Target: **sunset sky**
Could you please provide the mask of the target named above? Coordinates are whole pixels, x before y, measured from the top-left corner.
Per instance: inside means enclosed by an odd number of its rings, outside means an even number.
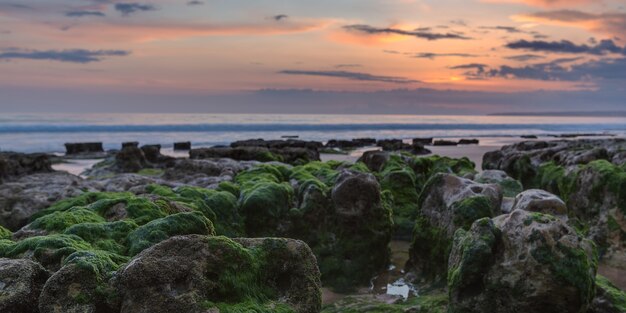
[[[507,112],[626,110],[626,0],[346,0],[194,0],[166,0],[135,2],[112,0],[0,0],[0,111],[173,112],[310,113],[384,113],[461,114]]]

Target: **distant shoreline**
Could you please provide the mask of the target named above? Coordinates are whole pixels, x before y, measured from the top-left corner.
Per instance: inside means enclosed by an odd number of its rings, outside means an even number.
[[[626,117],[626,111],[606,111],[598,112],[581,111],[577,112],[508,112],[487,114],[487,116],[540,116],[575,117]]]

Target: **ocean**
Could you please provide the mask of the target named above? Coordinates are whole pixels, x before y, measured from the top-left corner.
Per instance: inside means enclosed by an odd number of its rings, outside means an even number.
[[[235,114],[3,114],[0,118],[0,151],[63,153],[65,142],[103,142],[106,149],[118,149],[123,141],[137,141],[143,144],[161,144],[166,149],[178,141],[191,141],[194,147],[228,144],[233,141],[252,138],[279,139],[283,136],[297,136],[301,139],[324,141],[332,139],[347,139],[369,137],[380,139],[389,138],[407,139],[417,137],[454,138],[481,138],[492,140],[518,138],[522,135],[536,135],[543,136],[567,133],[609,133],[621,136],[626,135],[626,117],[562,117],[540,116],[426,116],[404,115],[289,115]]]

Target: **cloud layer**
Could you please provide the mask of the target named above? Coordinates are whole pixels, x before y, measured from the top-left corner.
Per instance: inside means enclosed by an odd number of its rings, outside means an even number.
[[[116,56],[126,56],[130,54],[130,51],[118,50],[101,50],[93,51],[81,49],[65,50],[45,50],[47,51],[29,50],[11,49],[8,51],[0,52],[0,59],[10,60],[17,59],[42,60],[48,60],[75,63],[89,63],[102,61],[105,57]]]
[[[432,32],[427,28],[418,29],[414,30],[405,30],[394,28],[379,28],[368,25],[360,24],[356,24],[352,25],[347,25],[343,27],[347,31],[364,34],[373,35],[398,35],[407,36],[429,40],[453,39],[468,40],[472,38],[456,33],[438,33]]]
[[[366,73],[343,71],[318,71],[296,70],[284,70],[279,72],[281,74],[295,75],[318,76],[349,79],[352,80],[362,81],[381,82],[399,84],[419,83],[421,81],[405,78],[403,77],[385,76],[374,75]]]

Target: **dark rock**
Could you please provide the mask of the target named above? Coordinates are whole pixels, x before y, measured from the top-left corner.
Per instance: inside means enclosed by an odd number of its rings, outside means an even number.
[[[16,230],[25,225],[33,214],[51,205],[55,202],[66,198],[80,195],[86,190],[92,189],[90,184],[84,181],[79,177],[63,172],[51,172],[24,176],[18,179],[4,184],[0,184],[0,225],[4,226],[12,230]]]
[[[529,139],[538,139],[538,136],[534,135],[523,135],[521,136],[520,137],[520,138]]]
[[[507,173],[503,171],[497,170],[486,170],[482,172],[477,174],[474,179],[475,181],[480,183],[497,184],[501,187],[504,197],[514,197],[523,191],[523,186],[520,182],[507,175]]]
[[[381,171],[385,164],[390,158],[390,152],[382,151],[366,151],[358,160],[357,162],[361,162],[365,164],[371,171],[377,172]]]
[[[356,143],[362,146],[363,147],[368,146],[372,146],[376,145],[377,140],[373,138],[355,138],[357,139],[353,139],[352,142]]]
[[[191,142],[187,141],[188,142],[178,142],[174,143],[173,149],[176,150],[191,150]]]
[[[424,148],[424,145],[419,143],[413,143],[411,146],[411,153],[415,155],[423,155],[430,154],[431,152],[431,150]]]
[[[70,264],[63,267],[51,276],[46,283],[39,297],[39,313],[83,312],[87,313],[110,312],[119,312],[119,303],[114,297],[115,291],[107,285],[106,278],[90,267],[74,264]],[[110,294],[108,300],[105,296],[106,291]]]
[[[66,154],[69,155],[89,153],[100,153],[104,152],[103,145],[101,142],[89,142],[85,143],[65,143],[66,150]]]
[[[117,153],[115,157],[115,164],[120,171],[128,173],[134,173],[139,171],[147,166],[148,162],[143,149],[131,146],[127,146]]]
[[[427,182],[418,201],[419,208],[410,249],[409,268],[416,270],[429,278],[434,278],[445,276],[448,257],[454,234],[457,229],[468,229],[475,220],[486,217],[499,216],[502,199],[502,192],[498,185],[486,184],[481,184],[450,174],[437,174]]]
[[[567,208],[564,202],[557,196],[543,190],[534,189],[530,189],[519,194],[515,197],[515,201],[512,210],[522,210],[532,212],[536,212],[558,216],[567,217]]]
[[[133,141],[135,142],[123,142],[122,145],[122,149],[127,147],[131,147],[138,148],[139,146],[139,142]]]
[[[32,261],[24,259],[10,259],[0,258],[0,312],[7,313],[38,313],[37,304],[37,299],[49,275],[42,266]]]
[[[49,155],[43,154],[26,154],[10,152],[0,152],[0,183],[7,179],[16,178],[21,176],[39,173],[45,173],[53,171]]]
[[[234,160],[251,161],[251,160],[265,162],[277,161],[294,164],[295,163],[305,163],[319,160],[319,151],[305,148],[294,148],[290,147],[269,149],[264,147],[246,146],[234,147],[236,148],[224,147],[218,147],[195,149],[190,150],[190,159],[204,159],[229,158]]]
[[[433,138],[413,138],[412,140],[413,144],[431,145],[433,142]]]
[[[234,148],[241,147],[263,147],[273,149],[296,148],[304,148],[312,150],[316,150],[323,147],[322,142],[297,140],[292,139],[286,140],[268,140],[268,141],[261,139],[251,139],[249,140],[238,141],[231,143],[230,147]]]
[[[382,147],[383,151],[392,151],[409,150],[413,149],[413,146],[409,144],[405,143],[400,139],[385,139],[383,140],[378,140],[377,145],[377,146]]]
[[[457,146],[458,144],[458,142],[451,141],[445,140],[435,140],[433,144],[435,146]]]
[[[359,148],[363,146],[361,143],[349,140],[336,140],[332,139],[334,140],[330,140],[326,143],[325,147],[330,148],[349,149],[354,149]]]
[[[460,145],[475,145],[479,144],[479,140],[477,139],[462,139],[457,143]]]
[[[450,312],[492,312],[496,313],[513,312],[545,312],[549,313],[566,312],[576,313],[586,312],[595,295],[595,278],[597,267],[597,258],[593,243],[579,236],[575,230],[553,216],[519,210],[515,210],[511,214],[502,215],[492,220],[487,218],[476,221],[469,231],[461,230],[456,232],[449,260],[448,284],[450,295]]]
[[[219,311],[234,307],[240,302],[249,301],[249,306],[267,310],[276,305],[284,308],[288,307],[299,313],[315,313],[321,310],[320,274],[315,263],[315,258],[306,244],[300,241],[285,239],[240,239],[233,241],[224,237],[211,237],[196,235],[188,235],[171,238],[145,250],[133,259],[126,267],[119,271],[117,284],[121,299],[121,313],[133,312],[212,312],[211,307]]]

